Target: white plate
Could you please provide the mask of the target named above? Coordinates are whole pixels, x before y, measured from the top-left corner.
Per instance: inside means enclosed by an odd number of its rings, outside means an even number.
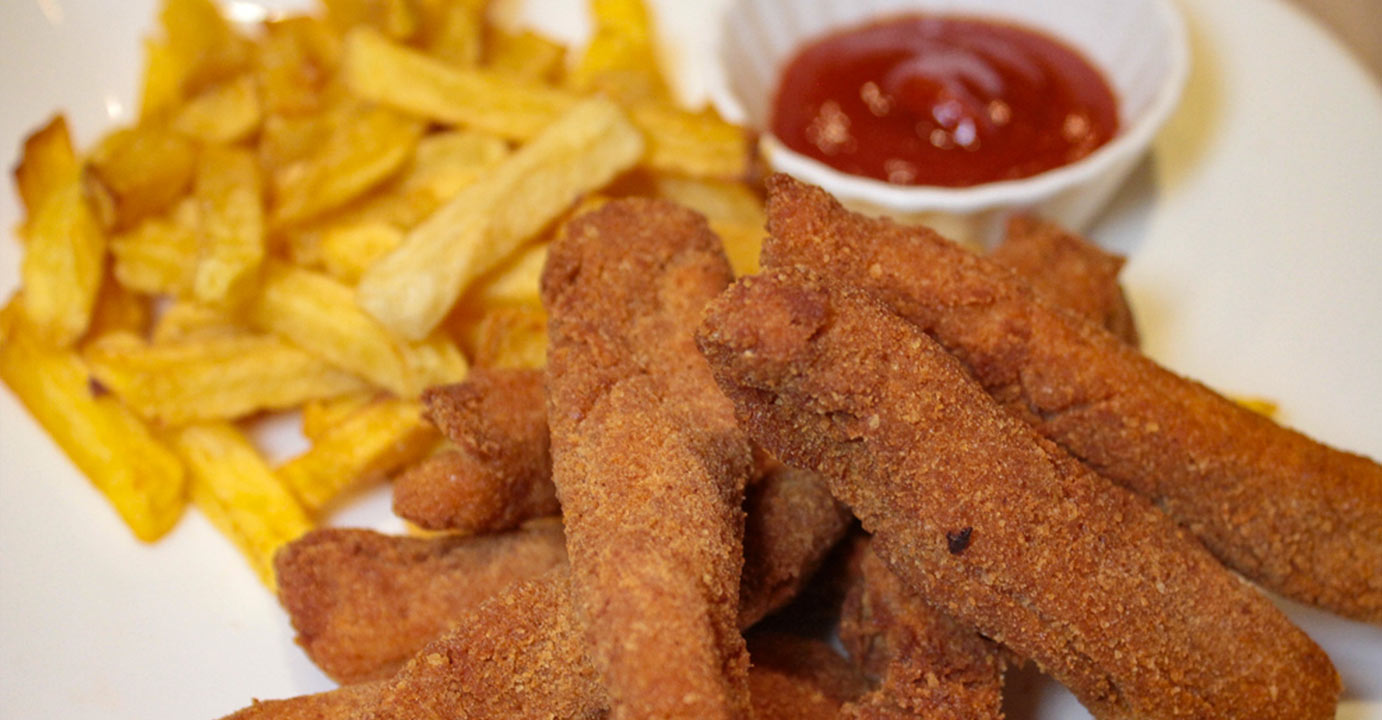
[[[1149,352],[1167,365],[1228,392],[1267,396],[1280,404],[1284,421],[1340,447],[1382,458],[1382,94],[1361,68],[1318,27],[1278,0],[1187,0],[1196,64],[1186,101],[1146,164],[1091,234],[1133,255],[1125,276]],[[235,551],[192,511],[163,542],[140,545],[6,390],[0,392],[0,718],[158,719],[219,717],[250,701],[327,689],[332,685],[295,648],[286,618]],[[84,147],[115,121],[128,119],[138,70],[139,35],[153,24],[153,0],[10,0],[0,4],[1,139],[12,154],[24,134],[55,110],[66,111]],[[1287,611],[1330,652],[1350,687],[1340,718],[1382,718],[1382,630],[1288,605]],[[704,93],[713,4],[663,1],[664,26],[677,30],[669,54],[689,97]],[[572,38],[587,32],[578,0],[530,0],[528,16],[544,29]],[[348,511],[338,522],[396,529],[381,492]],[[1037,713],[1042,718],[1087,717],[1063,692],[1044,688]],[[17,286],[18,244],[0,240],[0,295]],[[0,199],[0,226],[11,228],[19,219],[12,187]],[[229,4],[242,11],[301,2],[256,0]]]

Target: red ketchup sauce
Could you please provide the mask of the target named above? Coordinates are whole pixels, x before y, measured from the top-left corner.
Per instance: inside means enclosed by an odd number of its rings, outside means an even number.
[[[786,68],[774,104],[770,130],[788,147],[847,173],[905,185],[963,186],[1026,177],[1079,160],[1109,140],[1118,129],[1117,102],[1103,75],[1075,51],[1038,32],[994,21],[940,16],[903,16],[829,35],[803,48]]]

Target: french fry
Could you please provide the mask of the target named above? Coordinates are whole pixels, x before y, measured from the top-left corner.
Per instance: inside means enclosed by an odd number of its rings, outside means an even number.
[[[145,57],[143,79],[140,94],[139,118],[141,123],[154,122],[173,111],[182,101],[182,89],[185,79],[184,67],[168,42],[146,37],[143,43]]]
[[[590,0],[589,5],[594,22],[594,31],[590,42],[568,77],[568,85],[581,93],[603,92],[625,104],[637,104],[651,102],[669,103],[670,97],[666,83],[660,71],[655,45],[655,33],[648,8],[641,0]]]
[[[252,155],[247,150],[208,145],[203,151],[196,176],[195,193],[200,209],[200,251],[193,278],[192,294],[199,302],[220,307],[238,307],[247,300],[257,286],[258,272],[266,251],[262,189],[258,168]]]
[[[368,269],[357,286],[356,301],[389,329],[413,340],[426,336],[449,311],[469,283],[503,261],[583,194],[598,188],[635,163],[643,150],[642,138],[616,106],[603,99],[590,99],[579,104],[495,168],[484,179],[470,185],[410,233],[402,244]]]
[[[251,59],[248,41],[237,34],[212,0],[164,0],[160,18],[168,48],[183,76],[181,90],[184,95],[195,94],[206,87],[233,76],[245,68]]]
[[[655,191],[658,195],[692,208],[705,215],[713,231],[721,238],[727,255],[736,276],[756,274],[759,268],[759,257],[766,232],[766,216],[762,199],[743,183],[719,180],[665,175],[659,175],[653,179]]]
[[[496,368],[540,368],[545,366],[547,349],[546,314],[539,306],[510,306],[490,309],[479,319],[470,334],[470,344],[475,365],[479,367]]]
[[[57,117],[26,143],[26,151],[33,150],[36,154],[26,154],[16,174],[21,186],[28,185],[24,202],[34,208],[20,229],[27,245],[19,271],[25,291],[23,310],[35,331],[43,341],[56,347],[68,347],[86,332],[101,282],[107,241],[84,192],[80,169],[74,161],[65,121]]]
[[[312,523],[296,499],[273,472],[245,435],[229,423],[219,422],[189,426],[174,433],[173,444],[189,470],[190,495],[194,503],[242,552],[257,575],[271,590],[276,588],[272,557],[279,547],[299,537],[312,528]]]
[[[530,30],[513,33],[497,30],[490,33],[485,64],[489,69],[538,82],[554,82],[560,75],[566,51],[563,46]]]
[[[353,372],[402,397],[416,396],[426,385],[436,382],[433,376],[419,372],[419,365],[426,367],[436,351],[425,342],[409,342],[396,336],[356,305],[350,288],[324,274],[279,263],[271,263],[266,269],[262,291],[248,310],[249,321],[258,327],[275,333],[334,365]],[[465,374],[464,359],[460,368],[450,368],[448,375]],[[458,352],[450,359],[460,359]]]
[[[346,35],[342,69],[344,82],[357,97],[385,105],[415,116],[476,129],[509,139],[524,140],[534,137],[579,100],[574,94],[535,83],[528,83],[507,74],[454,66],[403,45],[391,42],[381,34],[365,28],[357,28]]]
[[[94,307],[86,338],[93,339],[113,332],[126,332],[141,336],[148,331],[153,315],[150,299],[146,296],[130,290],[118,282],[110,271],[104,274]]]
[[[322,0],[327,12],[328,21],[341,33],[358,26],[369,26],[393,39],[408,39],[418,31],[419,19],[407,0]]]
[[[303,405],[301,416],[301,431],[303,436],[314,442],[318,440],[336,426],[344,422],[352,415],[373,403],[381,394],[377,391],[371,389],[336,397],[309,401]]]
[[[201,142],[226,144],[238,142],[250,136],[258,127],[262,118],[262,108],[256,83],[252,75],[244,74],[236,78],[208,89],[185,103],[171,119],[171,127],[176,131]]]
[[[135,336],[120,333],[108,335],[90,344],[84,352],[94,377],[143,418],[171,426],[200,421],[246,417],[260,411],[295,407],[307,401],[358,391],[368,387],[362,380],[319,359],[278,338],[239,332],[231,334],[199,334],[162,344],[147,344]]]
[[[655,171],[702,177],[740,180],[748,176],[751,157],[751,139],[744,129],[724,121],[712,110],[690,112],[665,104],[642,104],[630,110],[633,121],[645,135],[648,147],[644,165]]]
[[[324,20],[308,16],[295,16],[265,23],[263,41],[256,45],[254,71],[265,114],[290,116],[322,112],[338,99],[332,91],[333,78],[340,59],[340,38]]]
[[[472,66],[478,64],[483,51],[485,28],[485,16],[488,0],[432,0],[419,3],[420,8],[422,37],[416,42],[429,54],[455,66]]]
[[[151,295],[190,296],[193,287],[197,259],[200,252],[200,210],[195,200],[189,198],[178,203],[169,214],[145,219],[134,228],[112,236],[109,241],[114,273],[119,282],[129,289]]]
[[[278,468],[277,474],[310,512],[318,512],[342,493],[372,480],[381,479],[388,474],[425,456],[440,438],[436,429],[421,416],[421,405],[417,400],[381,399],[357,410],[318,436],[309,450]]]
[[[224,311],[188,300],[181,300],[169,304],[159,316],[152,329],[151,340],[154,345],[168,344],[194,337],[223,336],[240,334],[244,331],[235,318]]]
[[[93,176],[112,197],[114,205],[114,225],[117,230],[132,227],[142,219],[159,213],[183,196],[192,182],[196,163],[195,147],[190,139],[150,124],[114,131],[106,136],[93,151],[89,163]]]
[[[280,169],[273,176],[275,206],[273,213],[274,222],[281,225],[302,221],[338,207],[376,186],[400,169],[412,155],[422,130],[421,124],[384,108],[365,107],[342,121],[316,153]]]
[[[115,398],[102,393],[94,383],[82,358],[71,350],[54,349],[43,342],[25,325],[17,298],[0,311],[0,377],[79,469],[105,495],[138,539],[155,541],[176,523],[184,506],[184,470],[178,459],[152,435],[147,426]]]
[[[353,225],[332,226],[321,233],[319,250],[321,261],[327,271],[343,283],[354,284],[369,265],[401,243],[404,236],[403,231],[390,224],[381,222],[369,222]]]
[[[522,249],[489,274],[479,280],[462,301],[467,308],[489,308],[512,305],[540,306],[540,279],[547,257],[548,243],[539,243]]]

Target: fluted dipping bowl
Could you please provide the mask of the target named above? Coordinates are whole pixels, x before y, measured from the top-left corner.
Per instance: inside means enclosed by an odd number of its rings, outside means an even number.
[[[721,21],[716,51],[724,82],[712,91],[712,99],[722,114],[762,131],[759,147],[771,168],[825,188],[852,209],[927,224],[961,242],[987,244],[997,239],[1008,216],[1016,211],[1029,211],[1079,232],[1087,227],[1140,160],[1181,97],[1190,65],[1184,22],[1171,0],[732,0]],[[1119,127],[1112,139],[1078,161],[1025,178],[992,182],[962,188],[898,185],[845,173],[790,149],[768,131],[780,74],[800,48],[826,34],[905,14],[951,15],[1017,24],[1045,33],[1078,51],[1102,73],[1116,96]]]

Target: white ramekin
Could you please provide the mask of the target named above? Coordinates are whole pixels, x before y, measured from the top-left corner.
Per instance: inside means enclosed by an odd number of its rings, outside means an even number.
[[[1088,225],[1139,161],[1181,97],[1189,67],[1189,53],[1184,22],[1171,0],[734,0],[724,14],[716,43],[723,81],[712,85],[712,100],[723,114],[762,131],[767,127],[780,72],[804,43],[836,30],[906,13],[948,14],[1016,22],[1058,38],[1081,53],[1102,71],[1117,95],[1120,129],[1113,139],[1080,161],[1027,178],[960,188],[897,185],[843,173],[786,147],[768,131],[761,136],[761,149],[770,167],[823,187],[847,205],[861,211],[927,224],[960,241],[987,245],[998,237],[1007,216],[1016,211],[1030,211],[1080,232]]]

